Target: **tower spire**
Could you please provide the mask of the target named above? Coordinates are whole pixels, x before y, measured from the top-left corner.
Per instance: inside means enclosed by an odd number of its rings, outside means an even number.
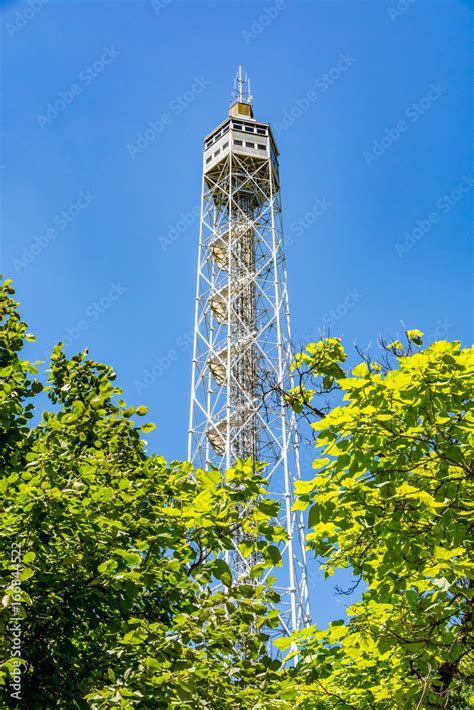
[[[242,65],[240,64],[234,81],[234,85],[231,100],[231,104],[238,103],[252,105],[252,98],[250,88],[250,80],[243,71]]]

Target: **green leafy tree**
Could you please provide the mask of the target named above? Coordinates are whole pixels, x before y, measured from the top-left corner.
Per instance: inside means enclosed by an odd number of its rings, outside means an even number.
[[[2,460],[0,537],[1,543],[0,569],[3,591],[0,637],[0,701],[2,707],[59,708],[228,708],[291,707],[292,681],[280,686],[279,664],[267,654],[268,631],[278,623],[277,594],[258,582],[258,574],[275,555],[276,545],[285,533],[272,527],[261,474],[257,465],[244,461],[228,472],[193,470],[190,465],[147,454],[142,434],[151,430],[152,424],[135,425],[135,417],[146,416],[146,407],[126,407],[111,367],[89,360],[85,351],[68,360],[60,345],[54,349],[46,388],[35,379],[36,367],[19,357],[25,339],[32,340],[19,316],[9,281],[0,288],[0,456]],[[228,566],[219,554],[231,548],[235,528],[244,528],[249,555],[254,540],[259,559],[253,584],[233,583]],[[12,550],[22,553],[18,587],[12,584]],[[21,692],[14,697],[12,679],[20,677]],[[12,642],[15,627],[21,628],[19,647]],[[42,397],[32,420],[35,395]],[[249,514],[242,520],[239,510],[248,505]],[[47,392],[52,411],[44,411]]]
[[[3,589],[0,626],[0,702],[7,707],[50,708],[193,708],[270,710],[274,708],[468,708],[472,706],[473,625],[472,500],[473,435],[472,418],[473,353],[456,343],[439,342],[423,350],[421,331],[407,331],[407,347],[398,341],[386,345],[382,363],[365,359],[346,377],[344,348],[336,337],[310,345],[295,361],[299,385],[286,395],[289,404],[312,421],[321,455],[314,463],[315,477],[298,485],[296,507],[308,511],[308,544],[319,557],[328,577],[338,568],[350,568],[364,589],[361,600],[348,609],[349,621],[335,620],[327,629],[307,628],[294,638],[275,641],[283,651],[296,641],[300,654],[295,668],[284,668],[267,654],[268,635],[278,624],[278,594],[258,581],[267,563],[276,561],[284,532],[271,524],[276,504],[267,499],[260,466],[247,460],[226,472],[194,470],[187,464],[148,454],[142,437],[153,425],[137,425],[134,418],[146,415],[146,407],[126,407],[111,367],[89,360],[85,351],[68,360],[59,346],[53,351],[47,386],[36,380],[36,366],[19,356],[25,341],[33,339],[19,315],[10,282],[0,287],[0,439],[2,516],[0,520],[0,571]],[[231,550],[236,529],[241,535],[244,552],[257,560],[251,580],[234,583],[222,553]],[[320,396],[336,392],[340,399],[334,407],[319,407]],[[20,680],[21,699],[12,696],[15,680]],[[20,628],[18,644],[12,634]]]
[[[347,355],[336,337],[310,345],[296,359],[295,368],[302,376],[299,387],[287,395],[289,401],[299,412],[305,408],[312,418],[321,457],[314,461],[315,477],[297,484],[297,508],[308,510],[308,544],[320,558],[326,577],[339,568],[350,568],[365,589],[361,599],[348,608],[349,621],[336,620],[326,629],[308,628],[297,638],[303,653],[294,675],[301,680],[296,706],[307,708],[470,708],[474,703],[469,680],[473,671],[473,460],[473,418],[472,399],[474,367],[473,349],[462,349],[459,342],[436,342],[423,350],[421,331],[407,331],[407,346],[398,341],[385,345],[382,363],[365,358],[346,376],[343,367]],[[314,406],[313,394],[340,389],[341,402],[326,414]],[[279,648],[289,648],[289,639],[280,639]]]

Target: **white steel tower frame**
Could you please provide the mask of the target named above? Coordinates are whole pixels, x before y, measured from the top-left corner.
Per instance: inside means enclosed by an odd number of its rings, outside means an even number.
[[[303,518],[302,511],[292,511],[294,483],[299,477],[299,442],[295,415],[284,401],[280,391],[288,391],[293,385],[290,367],[292,359],[278,159],[278,150],[269,124],[253,119],[249,84],[240,69],[234,87],[235,99],[224,122],[205,138],[192,374],[188,459],[198,468],[231,468],[237,459],[250,458],[267,463],[264,473],[269,483],[268,490],[281,504],[278,522],[287,532],[288,540],[281,544],[283,567],[266,571],[276,577],[281,600],[279,608],[282,630],[289,634],[310,622]],[[237,578],[246,577],[256,558],[243,556],[239,549],[239,534],[234,539],[235,552],[232,556],[233,573]]]

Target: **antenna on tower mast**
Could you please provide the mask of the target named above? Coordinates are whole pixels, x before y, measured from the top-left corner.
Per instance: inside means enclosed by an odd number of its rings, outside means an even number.
[[[238,71],[234,81],[234,86],[231,99],[231,105],[236,102],[243,103],[251,105],[252,101],[252,98],[250,90],[250,81],[246,73],[243,72],[241,64],[239,66]]]

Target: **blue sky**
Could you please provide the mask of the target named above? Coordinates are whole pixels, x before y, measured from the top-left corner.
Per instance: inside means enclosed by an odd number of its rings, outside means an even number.
[[[61,2],[30,0],[30,4],[3,3],[3,169],[2,272],[15,281],[23,316],[39,338],[31,356],[42,357],[61,339],[70,355],[88,345],[92,357],[113,364],[129,404],[146,404],[158,428],[148,436],[150,449],[173,459],[186,456],[202,149],[201,138],[225,117],[236,67],[241,62],[251,77],[256,118],[272,123],[280,151],[292,325],[296,343],[319,337],[322,328],[342,337],[349,350],[354,342],[375,347],[378,336],[395,336],[404,324],[422,329],[429,338],[472,339],[472,257],[470,232],[474,178],[470,140],[469,45],[472,3],[465,0],[316,1],[282,0],[254,1]],[[318,624],[340,615],[341,603],[334,598],[331,585],[313,581],[314,611]]]

